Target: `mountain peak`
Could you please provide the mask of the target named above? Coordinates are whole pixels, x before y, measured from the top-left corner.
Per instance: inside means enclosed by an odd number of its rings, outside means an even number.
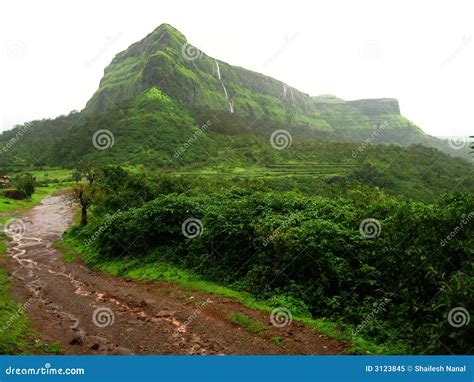
[[[327,134],[335,133],[341,129],[370,130],[382,120],[388,121],[393,129],[409,129],[418,140],[424,136],[422,131],[400,115],[398,101],[394,99],[381,99],[346,101],[331,95],[312,97],[274,78],[239,67],[233,66],[204,54],[199,49],[188,44],[185,36],[173,26],[165,23],[159,26],[144,38],[117,55],[106,69],[99,88],[85,107],[87,112],[97,113],[124,103],[137,97],[153,87],[183,107],[195,110],[211,110],[215,112],[225,111],[239,118],[265,119],[276,125],[305,127]]]
[[[179,40],[186,42],[187,40],[185,36],[177,29],[171,25],[166,23],[162,23],[164,24],[159,25],[153,32],[148,35],[145,39],[149,38],[150,40],[151,38],[160,40],[167,35],[172,36]]]

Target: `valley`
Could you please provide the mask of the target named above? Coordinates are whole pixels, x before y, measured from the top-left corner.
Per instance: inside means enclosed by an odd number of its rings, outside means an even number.
[[[215,59],[189,43],[183,33],[164,23],[114,57],[84,109],[50,119],[30,121],[0,134],[2,250],[0,280],[4,308],[0,308],[0,353],[41,354],[472,354],[474,333],[469,314],[474,310],[474,275],[473,249],[474,179],[470,141],[435,138],[402,115],[403,103],[393,98],[347,100],[331,95],[311,96],[279,80]]]

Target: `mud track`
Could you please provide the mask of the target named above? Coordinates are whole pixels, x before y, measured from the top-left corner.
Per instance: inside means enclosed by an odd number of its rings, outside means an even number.
[[[22,302],[35,329],[41,334],[42,340],[51,343],[60,343],[63,354],[341,354],[347,347],[294,321],[289,325],[279,328],[271,325],[268,313],[250,309],[232,300],[189,290],[173,284],[162,282],[139,282],[111,277],[90,269],[79,262],[67,263],[63,261],[61,252],[51,246],[72,223],[72,207],[65,196],[53,196],[44,199],[41,204],[27,212],[22,218],[26,225],[25,235],[14,238],[8,249],[7,269],[12,277],[12,296]],[[264,323],[265,327],[259,334],[251,333],[244,328],[230,323],[229,316],[238,311]]]

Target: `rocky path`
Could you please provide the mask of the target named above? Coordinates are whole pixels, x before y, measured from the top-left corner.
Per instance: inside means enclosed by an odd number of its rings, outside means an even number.
[[[339,354],[344,352],[345,346],[294,321],[281,327],[271,324],[268,313],[250,309],[232,300],[189,290],[170,283],[160,282],[138,282],[108,276],[88,268],[79,262],[67,263],[63,261],[61,252],[51,246],[72,223],[72,209],[65,196],[54,196],[43,199],[42,203],[25,214],[22,219],[25,223],[23,235],[16,236],[9,246],[7,268],[12,278],[12,296],[22,302],[36,330],[42,334],[42,340],[50,343],[58,342],[64,354]],[[251,333],[246,328],[229,323],[229,317],[239,311],[265,325],[258,333]]]

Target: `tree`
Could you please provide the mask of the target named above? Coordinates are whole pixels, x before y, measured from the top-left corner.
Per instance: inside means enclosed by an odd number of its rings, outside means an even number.
[[[88,184],[91,185],[96,181],[99,176],[101,171],[100,171],[99,167],[88,160],[83,160],[83,161],[79,163],[76,167],[76,171],[80,174],[80,179],[85,178]]]
[[[91,205],[93,203],[94,197],[97,192],[97,188],[95,185],[91,185],[87,183],[81,182],[77,182],[74,188],[74,192],[81,206],[81,220],[80,225],[83,226],[87,225],[88,221],[87,215],[88,209]]]
[[[76,168],[76,174],[74,177],[76,181],[76,185],[74,188],[74,193],[81,206],[81,220],[80,225],[83,226],[87,225],[88,221],[87,215],[88,209],[92,204],[99,189],[95,182],[98,178],[100,173],[100,169],[90,161],[82,161]]]
[[[35,191],[35,178],[32,174],[28,173],[24,173],[16,176],[13,181],[13,183],[15,186],[17,191],[27,197],[31,197]]]

